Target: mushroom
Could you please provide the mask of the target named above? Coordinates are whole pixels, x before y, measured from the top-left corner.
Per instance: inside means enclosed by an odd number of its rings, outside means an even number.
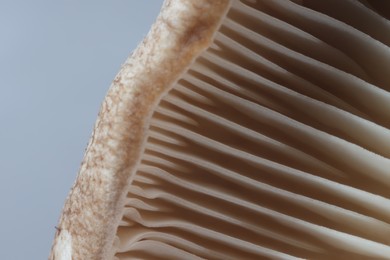
[[[156,22],[147,36],[126,62],[114,80],[104,101],[76,181],[66,201],[59,223],[50,258],[54,260],[85,259],[390,259],[390,48],[390,32],[389,11],[379,9],[378,1],[364,0],[197,0],[166,0]]]

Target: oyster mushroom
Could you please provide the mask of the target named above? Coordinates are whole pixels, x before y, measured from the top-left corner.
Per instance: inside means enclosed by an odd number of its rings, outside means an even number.
[[[159,16],[148,35],[122,67],[105,98],[79,173],[63,209],[50,259],[354,259],[390,259],[390,92],[390,24],[385,11],[378,9],[378,1],[336,0],[319,1],[309,0],[199,0],[166,0]]]

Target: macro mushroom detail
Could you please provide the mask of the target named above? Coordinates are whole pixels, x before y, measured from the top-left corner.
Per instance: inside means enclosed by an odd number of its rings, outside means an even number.
[[[166,0],[158,19],[149,34],[123,66],[113,83],[104,102],[78,177],[65,205],[51,255],[60,255],[63,230],[71,244],[72,259],[390,259],[390,47],[390,24],[388,11],[378,9],[377,1],[361,0],[250,0],[214,1]]]

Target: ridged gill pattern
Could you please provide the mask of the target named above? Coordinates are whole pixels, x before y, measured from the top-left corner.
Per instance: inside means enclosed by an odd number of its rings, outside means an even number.
[[[122,221],[118,229],[116,245],[119,259],[390,259],[390,22],[375,11],[368,1],[338,0],[310,1],[266,0],[234,1],[212,45],[196,61],[157,106],[150,123],[149,135],[140,165],[130,187]]]

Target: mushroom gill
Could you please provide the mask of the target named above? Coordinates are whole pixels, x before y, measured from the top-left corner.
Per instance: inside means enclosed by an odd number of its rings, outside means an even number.
[[[362,0],[166,0],[157,21],[144,41],[126,62],[114,81],[104,102],[76,182],[65,204],[50,259],[354,259],[390,259],[390,30],[389,11],[378,8],[378,1]]]

